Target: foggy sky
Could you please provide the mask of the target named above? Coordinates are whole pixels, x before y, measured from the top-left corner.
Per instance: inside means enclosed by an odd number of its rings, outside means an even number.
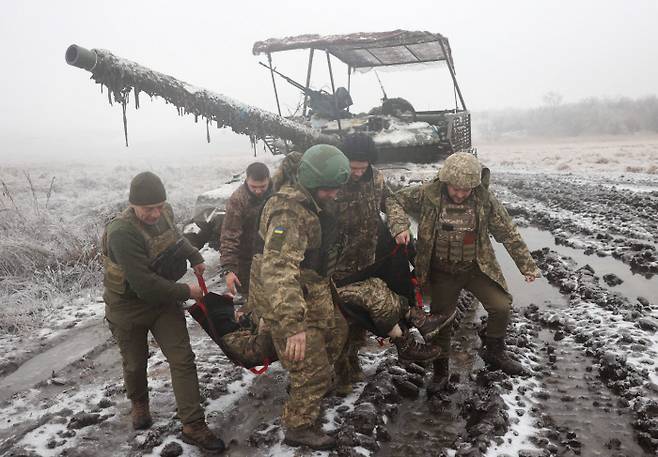
[[[275,112],[270,77],[250,51],[255,40],[309,33],[330,34],[401,29],[434,31],[449,37],[461,89],[470,111],[538,106],[547,91],[559,92],[567,103],[587,97],[639,97],[658,93],[658,30],[654,24],[658,16],[657,0],[520,1],[338,1],[328,2],[306,1],[135,1],[115,0],[110,2],[68,1],[3,1],[0,21],[2,107],[0,111],[0,165],[22,160],[73,157],[88,160],[129,160],[142,154],[230,153],[246,150],[248,141],[227,131],[211,130],[212,144],[205,143],[205,124],[195,124],[192,117],[178,118],[175,109],[159,101],[141,100],[140,110],[128,110],[130,149],[124,148],[120,106],[111,107],[87,72],[65,65],[64,52],[72,42],[88,48],[102,48],[188,82]],[[420,109],[449,107],[451,102],[446,69],[441,65],[420,72],[404,73],[379,72],[388,94],[408,98]],[[369,109],[381,97],[373,72],[353,76],[356,111]],[[306,53],[274,54],[278,69],[302,82],[304,78]],[[297,104],[299,93],[288,87],[282,89],[284,115]],[[344,65],[334,62],[339,84],[345,84]],[[319,72],[313,86],[319,88],[328,83]]]

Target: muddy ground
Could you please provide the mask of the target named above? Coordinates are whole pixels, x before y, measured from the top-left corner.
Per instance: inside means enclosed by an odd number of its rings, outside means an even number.
[[[527,286],[500,244],[496,249],[516,302],[507,344],[532,374],[517,378],[486,370],[478,353],[485,312],[469,295],[462,295],[451,362],[452,379],[446,392],[428,398],[425,387],[432,373],[420,366],[398,366],[393,349],[372,340],[361,356],[368,377],[348,398],[327,397],[324,427],[338,436],[340,448],[330,455],[429,456],[649,456],[658,454],[658,275],[658,180],[655,175],[607,173],[581,174],[494,169],[493,189],[515,217],[544,275],[536,282]],[[154,426],[148,432],[135,432],[130,428],[129,405],[123,394],[119,356],[99,312],[81,316],[71,327],[23,352],[12,364],[6,364],[0,382],[0,454],[10,456],[73,456],[204,455],[180,441],[167,364],[153,340],[149,369]],[[285,397],[286,375],[276,363],[261,377],[232,365],[192,320],[188,320],[209,422],[229,444],[228,456],[329,455],[284,446],[278,416]],[[431,167],[409,165],[385,171],[393,181],[404,185],[435,173]],[[209,264],[216,264],[216,254],[205,250]],[[222,282],[215,282],[213,288],[221,291]]]

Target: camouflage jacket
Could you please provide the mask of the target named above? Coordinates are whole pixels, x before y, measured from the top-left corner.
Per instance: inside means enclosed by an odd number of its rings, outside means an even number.
[[[156,224],[148,225],[141,223],[130,208],[114,219],[107,225],[103,238],[102,246],[104,258],[104,301],[111,306],[127,305],[139,302],[154,305],[173,303],[190,298],[188,285],[166,279],[155,273],[150,266],[156,256],[174,243],[181,237],[173,222],[174,218],[172,208],[167,203],[163,210],[162,216]],[[189,260],[193,266],[205,261],[197,249],[184,239],[181,255]]]
[[[335,204],[335,212],[339,229],[338,239],[342,242],[341,252],[336,269],[336,277],[339,278],[360,270],[374,263],[376,251],[378,234],[378,224],[380,220],[380,211],[386,214],[388,227],[393,237],[409,228],[409,222],[406,214],[387,185],[381,172],[371,166],[357,182],[351,180],[340,189]]]
[[[260,264],[259,272],[251,271],[258,276],[254,282],[262,285],[261,297],[257,300],[264,319],[276,322],[286,338],[305,330],[309,326],[324,326],[333,317],[333,307],[328,279],[305,265],[309,253],[322,247],[322,231],[319,214],[322,211],[308,192],[298,186],[285,185],[266,202],[261,215],[259,234],[264,239],[263,258],[254,261],[254,265]]]
[[[539,271],[526,245],[507,211],[488,188],[490,173],[489,169],[483,167],[482,176],[482,184],[474,190],[473,198],[475,198],[477,223],[476,262],[482,272],[506,290],[507,285],[495,255],[489,236],[491,233],[495,240],[503,244],[522,274],[531,274],[538,275]],[[430,283],[430,272],[431,258],[434,248],[436,223],[441,210],[441,196],[446,186],[438,177],[428,183],[411,188],[404,189],[396,193],[397,199],[412,216],[418,218],[418,235],[416,265],[416,273],[422,286]]]
[[[257,197],[250,192],[245,182],[244,184],[234,191],[227,203],[221,229],[220,248],[220,263],[223,270],[233,272],[242,280],[244,275],[249,273],[249,269],[253,255],[261,250],[259,245],[261,240],[258,236],[258,221],[261,209],[264,203],[271,194],[271,186],[262,197]]]

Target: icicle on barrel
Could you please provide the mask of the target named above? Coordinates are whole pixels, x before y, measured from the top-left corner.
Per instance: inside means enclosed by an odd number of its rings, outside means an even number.
[[[230,127],[234,132],[262,139],[268,136],[276,137],[290,141],[300,150],[315,143],[338,144],[339,136],[323,134],[318,130],[304,126],[267,111],[237,101],[223,95],[190,85],[173,77],[147,68],[136,63],[119,57],[106,50],[98,49],[89,50],[76,45],[70,45],[66,52],[66,63],[91,72],[91,78],[97,83],[108,88],[108,98],[111,105],[113,97],[122,107],[125,140],[128,146],[126,109],[130,92],[134,91],[135,107],[139,109],[139,95],[141,91],[152,97],[160,97],[176,107],[179,115],[189,114],[206,119],[207,124],[214,121],[217,127]],[[206,135],[209,142],[209,131]]]

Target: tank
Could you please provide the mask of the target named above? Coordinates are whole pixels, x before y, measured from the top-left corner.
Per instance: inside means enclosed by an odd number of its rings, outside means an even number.
[[[131,98],[137,109],[141,93],[162,98],[177,109],[179,115],[189,114],[206,121],[207,126],[228,127],[238,134],[250,135],[252,141],[261,140],[273,154],[287,153],[293,150],[302,151],[313,144],[324,143],[339,145],[343,136],[355,132],[364,132],[372,137],[378,150],[379,162],[435,162],[456,151],[471,149],[471,131],[470,116],[457,82],[448,39],[439,34],[421,31],[396,30],[391,32],[365,33],[326,36],[306,35],[255,42],[253,48],[254,55],[266,55],[268,61],[259,63],[270,72],[278,113],[274,113],[238,101],[224,95],[201,88],[120,57],[102,49],[88,49],[72,44],[66,51],[66,63],[91,72],[91,79],[107,90],[108,102],[122,105],[125,140],[128,147],[128,134],[126,110]],[[455,107],[419,112],[404,98],[388,98],[381,82],[382,103],[365,113],[351,114],[352,98],[350,83],[353,72],[385,67],[401,68],[445,62],[451,77],[455,94]],[[309,54],[305,85],[296,81],[275,69],[272,62],[273,53],[306,48]],[[277,82],[282,80],[297,87],[303,100],[301,111],[292,116],[281,116]],[[331,91],[314,89],[309,86],[314,59],[319,52],[326,55]],[[332,61],[337,59],[347,66],[348,87],[335,87]]]

